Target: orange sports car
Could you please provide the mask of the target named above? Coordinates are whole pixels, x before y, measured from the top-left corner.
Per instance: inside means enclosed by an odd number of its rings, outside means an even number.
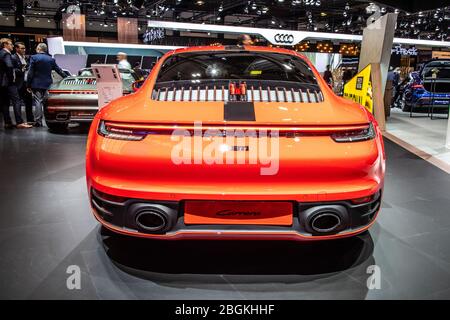
[[[98,112],[91,126],[87,144],[86,165],[87,183],[93,215],[108,229],[121,234],[158,239],[273,239],[318,240],[341,238],[358,234],[368,229],[374,222],[380,208],[384,181],[385,157],[382,135],[373,116],[360,105],[336,96],[306,58],[291,50],[245,46],[219,46],[215,47],[195,47],[169,52],[159,60],[146,81],[136,93],[114,100]]]

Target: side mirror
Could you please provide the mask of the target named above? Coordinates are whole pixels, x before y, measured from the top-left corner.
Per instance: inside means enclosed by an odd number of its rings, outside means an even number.
[[[139,79],[141,80],[138,80],[134,82],[133,81],[132,88],[133,92],[139,91],[138,90],[141,88],[145,81],[143,79]]]

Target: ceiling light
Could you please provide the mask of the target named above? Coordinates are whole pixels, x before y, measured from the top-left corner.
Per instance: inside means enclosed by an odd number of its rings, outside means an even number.
[[[196,4],[200,6],[204,4],[205,2],[201,0],[197,0],[196,3]]]

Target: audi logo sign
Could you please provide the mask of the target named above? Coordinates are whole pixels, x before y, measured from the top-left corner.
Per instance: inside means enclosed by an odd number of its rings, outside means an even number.
[[[291,34],[277,34],[274,36],[274,40],[278,43],[288,44],[292,44],[294,41],[294,36]]]

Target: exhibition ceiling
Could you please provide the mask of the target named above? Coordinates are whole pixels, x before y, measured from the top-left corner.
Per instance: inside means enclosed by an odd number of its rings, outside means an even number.
[[[98,23],[110,27],[104,31],[113,32],[117,17],[138,17],[140,25],[144,29],[146,19],[156,19],[172,21],[258,27],[263,28],[284,28],[294,30],[301,30],[360,34],[368,19],[376,14],[377,6],[381,15],[390,12],[398,13],[397,37],[414,38],[433,40],[447,40],[449,36],[450,7],[444,7],[444,1],[401,1],[385,0],[377,2],[354,0],[273,0],[266,1],[240,0],[160,0],[156,1],[142,0],[134,1],[130,0],[78,1],[31,0],[27,1],[4,1],[0,7],[2,18],[21,20],[44,19],[59,22],[70,5],[78,5],[90,23]]]

